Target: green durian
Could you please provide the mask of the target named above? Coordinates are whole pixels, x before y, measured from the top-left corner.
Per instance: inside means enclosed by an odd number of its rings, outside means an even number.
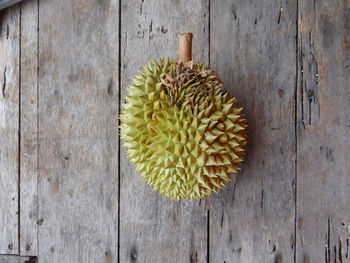
[[[127,155],[137,167],[136,169],[147,182],[156,190],[172,199],[192,199],[201,198],[215,192],[231,180],[231,174],[238,171],[240,162],[242,162],[246,143],[246,130],[247,124],[241,108],[235,107],[236,99],[222,91],[222,82],[212,69],[205,64],[190,62],[179,63],[174,59],[160,59],[156,61],[151,61],[133,80],[133,85],[128,88],[128,94],[120,116],[121,121],[120,130],[123,146],[127,148]]]

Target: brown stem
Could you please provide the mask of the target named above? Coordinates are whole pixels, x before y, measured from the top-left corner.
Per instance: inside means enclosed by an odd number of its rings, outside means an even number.
[[[184,32],[179,34],[178,56],[177,60],[180,62],[192,61],[192,42],[193,34],[189,32]]]

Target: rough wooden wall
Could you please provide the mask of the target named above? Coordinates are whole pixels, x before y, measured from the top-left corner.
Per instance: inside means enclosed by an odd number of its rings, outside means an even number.
[[[350,1],[299,1],[298,26],[298,57],[297,96],[297,197],[296,207],[297,241],[297,261],[307,260],[311,262],[350,262],[350,256],[350,149]]]
[[[210,262],[280,262],[292,262],[294,257],[294,224],[295,210],[294,191],[295,169],[295,129],[294,125],[295,107],[295,86],[296,66],[295,43],[296,27],[295,23],[296,11],[296,2],[288,1],[231,1],[225,2],[215,1],[211,2],[211,21],[210,48],[211,65],[223,79],[225,89],[237,97],[239,105],[243,107],[248,120],[248,150],[243,168],[232,183],[217,195],[213,196],[210,211],[210,237],[209,242]]]
[[[1,13],[0,20],[1,26],[0,37],[0,78],[1,82],[0,105],[0,198],[0,253],[18,253],[19,246],[18,233],[19,222],[18,218],[19,194],[18,188],[19,164],[18,160],[19,152],[19,80],[20,73],[19,70],[20,57],[19,53],[20,41],[20,9],[18,5],[6,11]]]
[[[27,0],[0,12],[0,262],[221,262],[350,262],[350,172],[350,2],[345,0],[326,1],[284,0],[247,1],[153,0]],[[249,145],[242,170],[227,187],[207,200],[178,202],[168,200],[154,191],[141,179],[120,148],[117,118],[126,88],[141,65],[159,57],[177,57],[177,34],[181,31],[192,31],[194,35],[193,59],[210,64],[222,78],[226,90],[237,98],[248,118]]]

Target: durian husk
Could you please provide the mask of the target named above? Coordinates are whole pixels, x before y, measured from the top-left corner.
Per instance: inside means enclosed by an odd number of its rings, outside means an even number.
[[[225,186],[231,179],[231,174],[240,170],[239,165],[243,160],[244,151],[247,140],[246,132],[247,124],[241,108],[236,107],[236,99],[227,93],[222,92],[222,83],[212,68],[204,64],[191,62],[179,63],[174,59],[160,59],[156,61],[151,61],[133,80],[133,85],[128,88],[128,93],[120,118],[122,122],[120,129],[121,138],[124,140],[123,145],[127,150],[127,155],[145,180],[157,191],[172,199],[195,199],[207,196]]]

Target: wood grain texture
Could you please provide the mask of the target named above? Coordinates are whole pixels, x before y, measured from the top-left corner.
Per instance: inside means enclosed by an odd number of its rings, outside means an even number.
[[[350,166],[349,162],[350,150],[350,40],[350,1],[307,1],[299,0],[298,35],[298,134],[297,161],[298,165],[297,178],[297,263],[307,258],[309,262],[349,262],[350,225],[350,190]]]
[[[243,106],[248,122],[248,148],[242,170],[227,187],[211,198],[210,221],[210,262],[294,262],[294,211],[295,203],[294,198],[295,158],[294,146],[295,138],[294,109],[295,105],[296,45],[295,39],[296,31],[296,2],[268,0],[270,1],[227,1],[223,3],[219,1],[211,1],[211,26],[210,45],[211,65],[223,80],[225,89],[238,99],[238,105]]]
[[[118,232],[118,135],[117,126],[118,104],[118,16],[119,4],[117,0],[106,1],[90,0],[75,1],[65,0],[61,1],[47,0],[39,3],[39,140],[39,181],[38,185],[39,205],[38,221],[39,229],[39,246],[38,257],[40,262],[117,262]]]
[[[207,253],[207,212],[204,201],[186,201],[178,202],[168,199],[153,191],[135,170],[135,167],[130,164],[123,149],[121,157],[120,220],[120,262],[205,262]],[[169,57],[176,58],[178,42],[178,33],[182,31],[190,31],[194,33],[193,46],[193,60],[208,63],[208,1],[159,1],[155,0],[147,1],[122,1],[121,18],[121,78],[122,96],[126,95],[126,88],[131,82],[133,77],[141,67],[151,59],[157,59],[161,57]]]
[[[0,253],[13,254],[18,254],[18,172],[19,138],[18,134],[19,124],[19,57],[20,33],[20,10],[18,4],[1,13],[0,14]]]
[[[37,121],[37,109],[38,105],[37,98],[37,74],[38,62],[37,58],[38,50],[38,0],[21,2],[21,54],[20,58],[21,62],[20,101],[20,131],[21,137],[20,142],[21,146],[20,153],[20,251],[20,255],[37,255],[37,229],[38,225],[36,225],[38,208],[37,189],[37,178],[38,174],[37,165],[38,160]]]

